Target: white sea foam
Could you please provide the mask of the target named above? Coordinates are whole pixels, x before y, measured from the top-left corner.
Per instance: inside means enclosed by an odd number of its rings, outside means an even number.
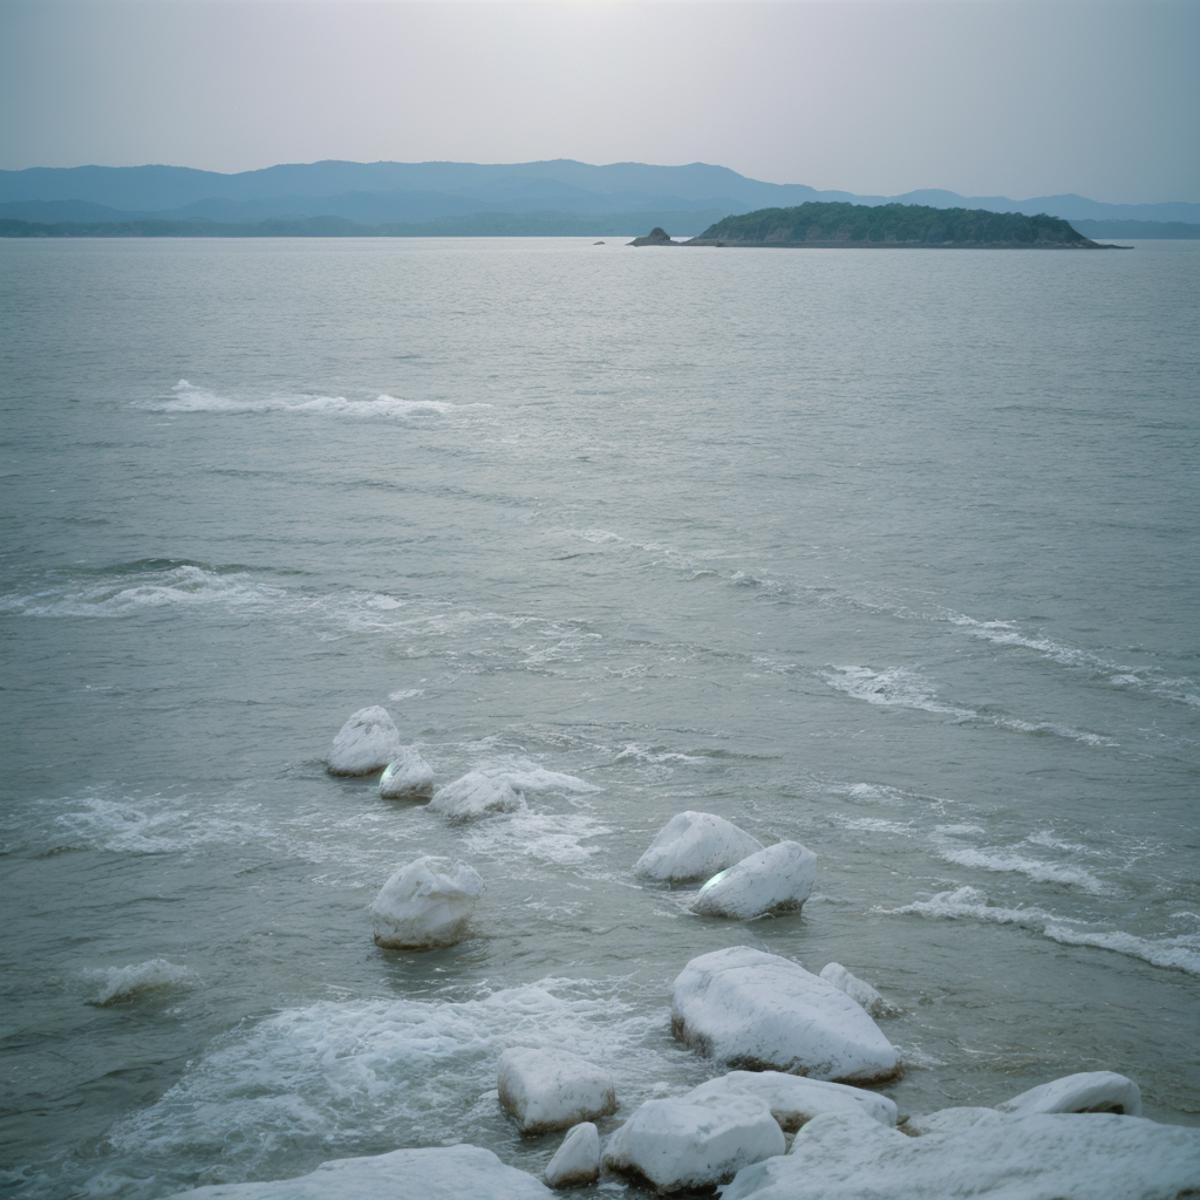
[[[677,763],[686,764],[704,764],[712,761],[707,756],[693,755],[669,750],[660,746],[644,746],[634,743],[628,743],[615,755],[614,762],[634,762],[652,765]]]
[[[196,972],[189,968],[161,958],[157,958],[138,963],[117,967],[88,969],[83,975],[96,986],[91,998],[91,1003],[101,1006],[130,1002],[156,994],[193,987],[199,981]]]
[[[1022,629],[1014,622],[1002,620],[981,621],[960,613],[948,612],[945,618],[953,624],[966,629],[970,635],[999,646],[1030,650],[1048,660],[1064,666],[1087,669],[1107,678],[1111,685],[1145,691],[1165,699],[1195,707],[1200,705],[1200,688],[1194,680],[1185,677],[1171,678],[1149,669],[1140,669],[1114,662],[1092,651],[1071,645],[1042,634],[1034,634]]]
[[[964,886],[897,908],[875,908],[877,912],[893,915],[911,914],[951,920],[966,919],[989,923],[1021,927],[1063,944],[1104,949],[1142,960],[1152,965],[1200,975],[1200,935],[1188,934],[1158,938],[1146,938],[1126,932],[1088,928],[1084,922],[1074,921],[1034,907],[1006,907],[991,904],[984,892],[969,886]]]
[[[582,981],[547,979],[459,1001],[385,999],[326,1002],[285,1010],[225,1036],[153,1105],[119,1120],[108,1137],[129,1168],[169,1166],[181,1157],[219,1164],[220,1179],[279,1174],[294,1156],[327,1157],[344,1145],[392,1144],[400,1127],[406,1141],[417,1145],[480,1140],[482,1126],[502,1137],[504,1125],[493,1091],[499,1055],[513,1045],[578,1053],[611,1067],[623,1102],[635,1101],[671,1068],[662,1050],[661,1013],[638,1011],[608,986]]]
[[[1106,746],[1117,745],[1114,740],[1106,736],[1048,722],[1030,722],[1009,716],[984,713],[974,709],[944,703],[940,700],[934,687],[916,671],[900,667],[878,670],[865,666],[834,666],[821,674],[829,685],[853,697],[875,705],[910,709],[950,716],[960,722],[980,722],[1021,733],[1053,735],[1089,745]]]
[[[945,704],[939,701],[932,685],[916,672],[903,668],[877,670],[864,666],[850,665],[834,667],[823,673],[823,679],[833,687],[855,698],[880,706],[908,708],[952,716],[960,720],[969,720],[979,716],[974,710]]]
[[[262,396],[219,394],[181,379],[173,388],[171,398],[139,405],[150,411],[167,414],[208,413],[223,414],[250,414],[279,413],[299,415],[328,415],[358,418],[400,418],[443,415],[461,407],[448,402],[429,399],[411,400],[381,394],[372,399],[299,393]]]
[[[1004,849],[941,845],[936,852],[941,859],[958,865],[1000,873],[1018,873],[1036,882],[1060,884],[1075,887],[1094,895],[1103,894],[1111,889],[1093,874],[1079,867],[1036,860]]]
[[[467,827],[463,837],[464,844],[472,853],[498,858],[510,864],[523,857],[537,862],[564,865],[580,865],[600,852],[601,847],[592,843],[613,830],[586,812],[556,813],[525,809],[498,815],[487,821],[477,822]]]
[[[118,853],[157,854],[187,851],[204,846],[239,841],[260,836],[264,833],[242,814],[191,803],[187,800],[156,796],[111,798],[92,794],[70,802],[70,806],[55,816],[50,848],[54,850],[77,849],[100,849]]]

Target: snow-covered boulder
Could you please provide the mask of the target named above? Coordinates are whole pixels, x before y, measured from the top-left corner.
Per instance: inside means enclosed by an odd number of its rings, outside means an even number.
[[[821,1079],[857,1083],[879,1082],[896,1076],[901,1070],[900,1056],[869,1015],[844,993],[793,961],[748,947],[731,947],[694,958],[673,982],[672,1027],[678,1038],[720,1061],[754,1069],[772,1068]]]
[[[635,866],[635,873],[642,877],[661,881],[680,882],[708,878],[762,848],[761,842],[722,817],[705,812],[685,811],[674,816],[660,831]]]
[[[493,1152],[467,1144],[448,1147],[402,1149],[375,1156],[326,1161],[310,1174],[294,1178],[263,1182],[212,1185],[175,1194],[174,1200],[386,1200],[526,1200],[552,1200],[554,1194],[532,1175],[506,1165]]]
[[[591,1184],[598,1179],[600,1162],[600,1143],[598,1129],[592,1122],[583,1122],[570,1129],[545,1170],[544,1177],[546,1183],[553,1188],[564,1188]]]
[[[529,1048],[513,1048],[504,1052],[499,1061],[498,1089],[500,1105],[515,1118],[522,1134],[531,1135],[564,1128],[614,1112],[617,1106],[614,1083],[609,1072],[565,1051],[551,1051]]]
[[[1142,1110],[1140,1088],[1134,1081],[1120,1074],[1102,1071],[1073,1074],[1033,1088],[997,1106],[1000,1111],[1014,1113],[1097,1113],[1108,1112],[1140,1117]]]
[[[429,803],[429,809],[440,813],[453,822],[469,821],[494,812],[505,812],[523,809],[526,805],[523,792],[517,789],[507,777],[477,770],[468,773],[438,789]]]
[[[469,864],[433,856],[423,856],[397,870],[388,880],[375,898],[370,910],[374,920],[374,939],[377,945],[387,948],[421,948],[450,945],[463,938],[475,905],[485,889],[482,879]]]
[[[643,1103],[609,1139],[603,1159],[607,1169],[647,1182],[662,1192],[712,1187],[732,1177],[742,1167],[785,1152],[785,1137],[766,1104],[750,1095],[728,1094],[651,1100]]]
[[[875,1123],[863,1114],[829,1114],[815,1118],[799,1132],[789,1154],[744,1168],[724,1192],[721,1200],[861,1200],[868,1196],[893,1200],[1172,1200],[1200,1187],[1200,1129],[1162,1125],[1147,1120],[1113,1115],[1047,1114],[1003,1114],[991,1109],[989,1115],[960,1127],[913,1137]]]
[[[334,738],[327,762],[327,769],[331,774],[350,776],[366,775],[382,769],[401,751],[400,740],[397,728],[388,712],[380,706],[370,706],[353,713]]]
[[[896,1104],[889,1098],[878,1093],[847,1085],[811,1079],[776,1071],[735,1071],[704,1082],[687,1094],[689,1099],[710,1096],[751,1095],[767,1104],[775,1120],[786,1133],[794,1131],[813,1118],[824,1113],[864,1112],[883,1125],[896,1126],[898,1116]]]
[[[854,975],[838,962],[829,962],[820,972],[820,977],[847,994],[873,1017],[883,1017],[896,1015],[898,1009],[886,1000],[872,985]]]
[[[398,755],[387,765],[380,779],[379,793],[382,798],[420,800],[429,798],[433,791],[434,781],[433,770],[420,754],[410,748],[402,748]]]
[[[755,852],[708,880],[692,902],[691,910],[700,915],[747,919],[776,912],[798,911],[811,893],[816,874],[816,855],[798,842],[784,841]]]

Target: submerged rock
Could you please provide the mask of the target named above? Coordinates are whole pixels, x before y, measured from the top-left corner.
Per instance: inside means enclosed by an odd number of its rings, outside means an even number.
[[[843,966],[836,962],[830,962],[820,971],[820,977],[847,994],[867,1011],[872,1017],[882,1017],[896,1015],[899,1009],[890,1003],[871,985],[851,973]]]
[[[766,1104],[750,1095],[725,1094],[652,1100],[643,1103],[610,1138],[603,1158],[606,1168],[652,1185],[662,1193],[717,1186],[748,1164],[783,1153],[786,1144],[781,1130]]]
[[[442,813],[448,819],[455,822],[472,820],[491,813],[513,811],[524,808],[526,804],[523,792],[517,789],[509,779],[504,776],[477,770],[468,773],[438,789],[429,803],[430,810]]]
[[[891,1099],[878,1093],[848,1085],[811,1079],[781,1072],[768,1071],[735,1071],[703,1083],[687,1094],[690,1099],[711,1096],[750,1095],[767,1104],[775,1120],[785,1132],[793,1132],[815,1117],[825,1113],[864,1112],[882,1125],[895,1126],[898,1118],[897,1107]]]
[[[1063,1114],[1007,1114],[985,1109],[987,1114],[965,1125],[915,1137],[885,1127],[860,1114],[817,1116],[799,1132],[789,1154],[745,1168],[723,1193],[722,1200],[862,1200],[865,1196],[905,1200],[1172,1200],[1200,1187],[1200,1129],[1169,1126],[1126,1116]]]
[[[402,748],[398,755],[389,763],[380,779],[379,794],[383,799],[427,799],[433,793],[434,777],[433,770],[420,754],[410,748]]]
[[[468,864],[434,856],[424,856],[397,870],[387,881],[371,906],[376,944],[385,948],[425,948],[450,945],[462,939],[475,906],[484,889],[483,879]]]
[[[564,1128],[614,1112],[617,1106],[613,1079],[609,1072],[567,1052],[514,1047],[504,1052],[499,1061],[498,1089],[500,1105],[515,1118],[522,1134],[531,1135]]]
[[[679,882],[708,878],[763,848],[761,842],[724,818],[710,813],[687,811],[674,815],[660,831],[635,865],[635,873],[642,877],[660,881]]]
[[[600,1143],[598,1129],[592,1122],[583,1122],[571,1128],[545,1170],[544,1180],[551,1188],[564,1188],[591,1184],[598,1179],[600,1162]]]
[[[550,1200],[554,1194],[531,1175],[503,1163],[493,1152],[469,1144],[446,1147],[402,1149],[375,1156],[334,1160],[323,1163],[311,1174],[289,1179],[263,1182],[211,1185],[175,1194],[174,1200],[465,1200]]]
[[[798,842],[784,841],[753,853],[712,878],[705,884],[691,904],[692,911],[700,915],[715,916],[746,920],[773,913],[800,910],[811,893],[816,873],[816,855]]]
[[[821,1079],[855,1083],[876,1083],[900,1074],[900,1056],[869,1015],[847,995],[793,961],[747,947],[731,947],[692,959],[673,983],[672,1022],[675,1035],[701,1052],[731,1065],[756,1069],[771,1068]]]
[[[400,740],[397,728],[388,712],[380,706],[370,706],[353,713],[334,738],[327,763],[327,770],[334,775],[356,776],[369,774],[382,769],[400,752]]]
[[[1140,1117],[1142,1110],[1142,1101],[1139,1086],[1132,1080],[1118,1073],[1101,1071],[1072,1074],[1031,1089],[997,1106],[1000,1111],[1019,1114],[1042,1113],[1114,1113]]]

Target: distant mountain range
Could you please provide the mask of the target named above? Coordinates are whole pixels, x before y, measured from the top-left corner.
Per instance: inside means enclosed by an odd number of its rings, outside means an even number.
[[[697,163],[674,167],[632,163],[590,165],[569,159],[517,164],[316,162],[228,174],[170,166],[42,168],[0,172],[0,233],[12,236],[68,232],[118,235],[290,233],[357,234],[617,234],[661,225],[678,235],[695,234],[724,216],[820,200],[870,205],[898,203],[1055,216],[1089,223],[1088,236],[1190,236],[1200,236],[1200,203],[1110,204],[1071,194],[1015,200],[998,196],[965,196],[936,188],[880,197],[758,181],[723,167]],[[1112,222],[1140,223],[1121,232],[1106,228]]]

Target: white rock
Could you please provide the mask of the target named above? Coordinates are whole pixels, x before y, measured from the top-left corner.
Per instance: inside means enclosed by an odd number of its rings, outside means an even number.
[[[820,971],[820,977],[847,994],[868,1012],[873,1017],[895,1016],[898,1011],[896,1007],[884,999],[873,986],[849,972],[845,967],[836,962],[830,962]]]
[[[990,1109],[990,1115],[960,1127],[913,1138],[856,1114],[817,1116],[800,1131],[789,1154],[745,1168],[724,1192],[722,1200],[863,1200],[867,1197],[915,1200],[1170,1200],[1200,1186],[1200,1129],[1162,1125],[1144,1119],[1110,1115],[1048,1114],[1003,1114]]]
[[[379,706],[372,706],[356,711],[346,722],[333,740],[326,768],[331,774],[353,776],[369,774],[385,767],[401,750],[399,733],[391,717],[385,709]]]
[[[1031,1089],[997,1106],[1000,1111],[1016,1113],[1085,1113],[1110,1112],[1140,1117],[1142,1110],[1141,1094],[1137,1084],[1125,1076],[1111,1072],[1085,1072],[1070,1075]]]
[[[375,924],[374,940],[378,946],[390,948],[419,948],[450,945],[463,938],[474,907],[484,890],[483,880],[468,864],[434,856],[423,856],[396,871],[383,886],[370,908]]]
[[[420,754],[410,748],[402,748],[399,754],[389,763],[380,779],[379,793],[382,798],[393,799],[426,799],[432,794],[434,782],[433,770]]]
[[[651,1100],[643,1103],[609,1139],[603,1162],[608,1169],[646,1181],[663,1192],[714,1186],[730,1178],[744,1166],[784,1152],[785,1142],[782,1131],[765,1103],[749,1095],[728,1094]]]
[[[781,911],[798,911],[811,893],[816,874],[816,855],[798,842],[784,841],[755,852],[708,880],[692,902],[691,910],[701,915],[746,919]]]
[[[705,1082],[687,1094],[690,1099],[708,1096],[751,1095],[767,1104],[775,1120],[785,1132],[794,1131],[816,1116],[830,1112],[838,1113],[862,1111],[881,1124],[895,1127],[898,1118],[897,1107],[891,1099],[878,1093],[847,1085],[811,1079],[776,1071],[736,1071]]]
[[[655,880],[677,882],[708,878],[762,848],[761,842],[722,817],[709,813],[686,811],[675,815],[656,836],[634,867],[636,875]]]
[[[438,789],[433,795],[428,807],[455,822],[472,820],[493,812],[515,811],[527,807],[523,792],[517,789],[507,777],[479,770],[468,773]]]
[[[673,988],[672,1021],[676,1036],[706,1054],[731,1065],[782,1070],[826,1080],[861,1083],[887,1080],[900,1072],[900,1056],[867,1013],[846,995],[793,961],[747,947],[733,947],[693,958],[675,980]]]
[[[600,1162],[600,1143],[598,1129],[592,1122],[583,1122],[570,1129],[546,1169],[544,1176],[546,1183],[553,1188],[563,1188],[594,1183],[598,1177]]]
[[[916,1136],[921,1136],[932,1133],[945,1134],[962,1132],[971,1128],[980,1122],[994,1119],[997,1109],[979,1106],[955,1106],[930,1113],[911,1116],[906,1123],[906,1132]]]
[[[522,1133],[530,1135],[569,1127],[583,1121],[609,1114],[617,1108],[613,1078],[609,1072],[567,1052],[514,1047],[504,1052],[499,1061],[498,1088],[500,1105],[515,1118]]]
[[[296,1178],[264,1182],[212,1185],[176,1194],[174,1200],[387,1200],[537,1200],[549,1200],[555,1195],[533,1176],[504,1164],[493,1152],[469,1145],[447,1147],[403,1149],[376,1156],[334,1160],[322,1164],[313,1173]]]

